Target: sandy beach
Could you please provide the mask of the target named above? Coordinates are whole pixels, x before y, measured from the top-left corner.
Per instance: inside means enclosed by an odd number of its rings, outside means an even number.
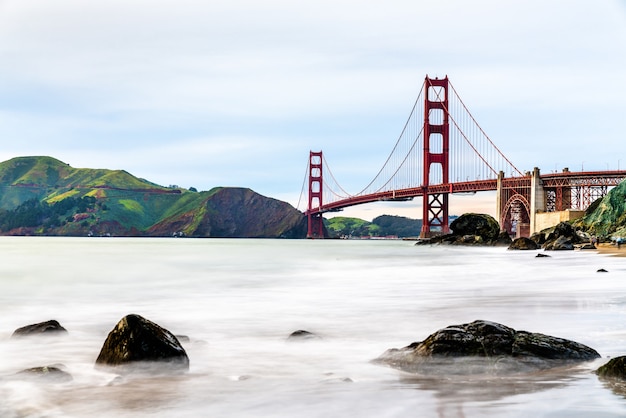
[[[611,243],[600,243],[596,245],[597,249],[599,253],[609,254],[622,257],[626,257],[626,244],[621,245],[619,249],[618,246]]]

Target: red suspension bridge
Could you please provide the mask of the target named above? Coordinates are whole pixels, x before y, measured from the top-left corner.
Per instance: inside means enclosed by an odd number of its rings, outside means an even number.
[[[449,233],[449,194],[465,193],[495,190],[497,212],[502,230],[520,236],[527,236],[536,230],[539,223],[537,219],[538,214],[570,210],[585,210],[594,200],[605,195],[610,187],[614,186],[626,178],[626,171],[572,172],[565,170],[561,173],[542,175],[536,167],[533,172],[523,173],[500,151],[474,119],[447,77],[440,79],[427,77],[397,141],[383,166],[369,183],[359,192],[352,194],[345,191],[334,178],[322,152],[310,151],[308,165],[308,204],[305,214],[308,218],[308,238],[323,238],[323,214],[356,205],[379,201],[405,201],[422,196],[422,238],[430,237],[434,233]]]

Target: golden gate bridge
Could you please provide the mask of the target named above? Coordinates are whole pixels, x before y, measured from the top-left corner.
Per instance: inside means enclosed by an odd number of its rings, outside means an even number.
[[[502,230],[520,236],[527,236],[536,230],[538,214],[562,211],[570,209],[584,210],[596,199],[605,195],[609,189],[626,178],[626,171],[572,172],[566,169],[562,173],[541,174],[537,168],[530,172],[522,172],[503,154],[478,124],[448,79],[430,78],[427,75],[403,129],[384,164],[370,182],[358,193],[347,193],[335,179],[322,151],[310,151],[307,170],[308,198],[305,213],[308,219],[307,238],[323,238],[323,214],[356,205],[379,201],[405,201],[422,196],[422,228],[420,236],[427,239],[433,233],[449,233],[449,194],[466,193],[495,190],[497,213]]]

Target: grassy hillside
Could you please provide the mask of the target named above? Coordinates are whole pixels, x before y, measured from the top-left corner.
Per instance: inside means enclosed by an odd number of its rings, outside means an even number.
[[[0,234],[27,235],[95,235],[154,236],[297,236],[301,233],[290,230],[300,228],[302,214],[287,204],[261,196],[248,189],[230,188],[216,188],[202,193],[180,188],[172,189],[135,177],[123,170],[73,168],[67,164],[50,157],[18,157],[0,164]],[[218,225],[225,220],[236,226],[217,231],[206,225]],[[246,191],[247,199],[241,200],[242,190]],[[218,204],[219,210],[211,209]],[[254,204],[254,210],[247,211]],[[273,219],[273,223],[266,220]]]
[[[609,191],[599,203],[593,205],[589,212],[584,217],[573,222],[574,226],[582,229],[592,234],[604,237],[626,237],[626,181],[623,181],[617,186]]]
[[[382,215],[375,218],[370,222],[358,218],[342,217],[336,217],[325,220],[325,225],[331,237],[357,237],[372,236],[376,237],[395,236],[402,238],[419,236],[422,224],[421,220],[417,220],[399,216],[386,215]]]

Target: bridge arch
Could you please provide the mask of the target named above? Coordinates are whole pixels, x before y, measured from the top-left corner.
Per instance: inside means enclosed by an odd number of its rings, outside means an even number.
[[[514,193],[508,200],[504,206],[500,215],[500,219],[501,229],[511,235],[522,236],[529,236],[530,222],[530,204],[526,196],[519,193]]]

